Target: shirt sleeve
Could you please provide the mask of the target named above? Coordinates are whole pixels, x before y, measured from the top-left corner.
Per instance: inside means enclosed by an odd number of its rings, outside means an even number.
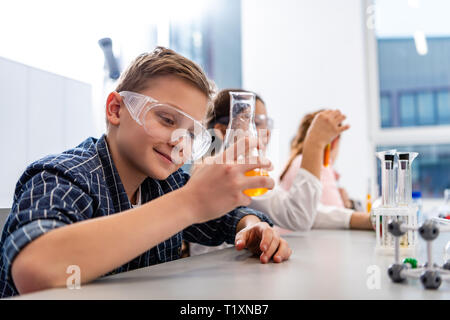
[[[234,244],[237,225],[242,218],[248,215],[256,215],[261,221],[266,222],[273,227],[272,221],[262,213],[256,210],[246,207],[239,207],[220,218],[206,222],[207,223],[197,224],[193,225],[183,230],[183,239],[189,242],[197,243],[208,246],[217,246],[225,242],[229,244]]]
[[[312,228],[316,215],[317,209],[320,199],[322,190],[322,186],[319,179],[303,168],[299,169],[288,192],[278,185],[267,197],[259,197],[252,200],[250,207],[265,213],[272,219],[275,225],[287,229],[295,231],[305,231]]]
[[[334,206],[327,206],[320,203],[317,209],[317,214],[313,226],[314,229],[346,229],[350,228],[350,221],[352,214],[355,211],[351,209],[342,208]]]
[[[14,203],[12,210],[7,219],[3,232],[2,240],[3,244],[0,257],[4,271],[9,277],[11,270],[11,266],[13,261],[19,252],[28,244],[44,234],[54,229],[87,219],[92,213],[93,208],[92,204],[93,200],[78,186],[64,178],[46,171],[42,172],[34,176],[24,184]]]

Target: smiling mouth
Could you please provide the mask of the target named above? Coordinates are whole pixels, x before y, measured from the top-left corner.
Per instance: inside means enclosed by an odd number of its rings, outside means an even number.
[[[155,149],[153,150],[160,155],[165,159],[172,164],[173,164],[173,162],[170,156],[167,155]]]

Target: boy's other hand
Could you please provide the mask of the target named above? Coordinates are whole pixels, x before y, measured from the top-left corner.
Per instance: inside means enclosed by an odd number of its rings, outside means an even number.
[[[305,140],[308,140],[316,144],[324,147],[340,134],[344,131],[348,130],[351,127],[348,125],[342,125],[342,123],[347,117],[338,110],[325,110],[316,115],[316,116],[313,120],[309,129]]]
[[[272,258],[275,263],[279,263],[283,261],[288,260],[292,252],[286,240],[282,239],[279,235],[277,231],[265,222],[260,222],[246,227],[236,234],[235,245],[237,250],[241,250],[247,248],[254,254],[259,256],[261,263],[268,263]]]

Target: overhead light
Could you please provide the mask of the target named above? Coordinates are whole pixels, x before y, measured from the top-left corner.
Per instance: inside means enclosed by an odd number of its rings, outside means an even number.
[[[416,31],[414,34],[414,39],[417,53],[420,55],[426,55],[428,52],[428,48],[427,41],[425,35],[423,31]]]

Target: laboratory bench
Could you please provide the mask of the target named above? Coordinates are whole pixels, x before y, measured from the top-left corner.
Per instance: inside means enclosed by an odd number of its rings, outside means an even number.
[[[289,299],[450,299],[450,283],[443,282],[439,290],[425,290],[417,279],[400,284],[392,283],[387,274],[387,268],[393,261],[393,256],[377,254],[375,250],[375,233],[371,231],[337,230],[313,230],[305,233],[300,232],[284,235],[294,252],[289,260],[280,264],[271,263],[263,264],[247,250],[238,251],[233,247],[148,267],[99,279],[78,289],[58,288],[19,296],[13,299],[145,299],[178,300],[255,299],[270,300]],[[436,262],[442,263],[445,244],[450,240],[450,232],[442,235],[433,243],[434,248],[433,255]],[[425,262],[425,243],[420,242],[418,252],[419,262]]]

